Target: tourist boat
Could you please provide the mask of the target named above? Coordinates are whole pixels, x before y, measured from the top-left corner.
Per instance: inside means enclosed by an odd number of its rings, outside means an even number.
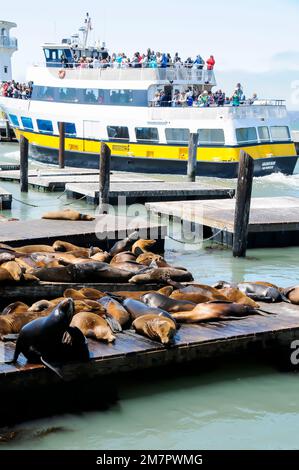
[[[112,155],[111,163],[112,169],[156,173],[170,173],[185,174],[188,160],[188,145],[190,133],[198,133],[197,175],[230,178],[237,177],[240,149],[248,152],[255,160],[254,175],[261,176],[277,172],[292,174],[297,162],[297,153],[291,137],[286,106],[282,100],[260,100],[250,104],[246,102],[239,106],[204,107],[172,106],[175,91],[194,90],[198,92],[209,91],[216,86],[214,72],[190,67],[147,68],[99,66],[86,68],[77,66],[75,59],[83,56],[104,59],[109,56],[104,44],[88,48],[87,41],[91,17],[87,17],[82,28],[83,40],[76,35],[57,44],[44,44],[45,65],[29,68],[27,79],[33,83],[33,91],[30,101],[0,97],[0,104],[6,112],[17,138],[23,135],[29,140],[31,158],[47,163],[57,164],[59,144],[59,122],[65,122],[65,156],[67,165],[88,168],[98,168],[101,142],[105,142],[110,147]],[[156,92],[161,89],[169,99],[164,106],[153,106]]]

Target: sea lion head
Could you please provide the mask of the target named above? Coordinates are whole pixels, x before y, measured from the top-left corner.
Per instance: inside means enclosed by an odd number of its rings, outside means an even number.
[[[61,302],[54,308],[51,315],[58,319],[64,323],[68,326],[70,323],[74,315],[75,310],[74,306],[74,302],[72,298],[67,298]]]
[[[162,317],[158,318],[155,318],[146,322],[146,325],[149,331],[152,336],[158,338],[160,342],[164,345],[170,345],[173,341],[174,336],[176,332],[176,329],[174,323],[173,324]]]

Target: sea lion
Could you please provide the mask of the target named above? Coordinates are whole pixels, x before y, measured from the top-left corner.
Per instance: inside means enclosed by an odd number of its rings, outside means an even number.
[[[171,318],[163,316],[153,314],[149,314],[135,319],[132,325],[136,332],[153,340],[161,343],[166,346],[170,345],[173,341],[177,330],[175,322]]]
[[[126,299],[123,301],[123,305],[130,315],[131,319],[134,320],[140,317],[140,316],[149,315],[159,315],[164,316],[168,318],[172,318],[172,315],[171,315],[166,311],[160,308],[157,308],[149,306],[140,301],[139,301],[132,299]]]
[[[294,286],[282,290],[282,293],[292,304],[299,305],[299,286]]]
[[[132,273],[117,268],[109,265],[108,263],[94,262],[92,263],[69,265],[66,269],[69,276],[73,282],[108,282],[106,283],[115,282],[128,282],[132,275]]]
[[[96,218],[92,216],[87,214],[83,214],[75,210],[69,209],[63,209],[65,210],[50,211],[52,212],[45,213],[42,217],[42,219],[60,220],[77,221],[92,221]]]
[[[209,286],[202,285],[196,284],[198,285],[190,285],[174,291],[169,297],[175,300],[183,300],[195,303],[196,304],[207,302],[215,300],[220,300],[227,301],[226,297],[218,292],[219,291]]]
[[[61,303],[57,305],[47,317],[38,318],[25,325],[21,330],[18,338],[12,363],[16,363],[21,352],[30,363],[37,363],[41,362],[48,366],[61,377],[61,375],[51,363],[56,361],[63,362],[65,359],[70,360],[73,358],[85,360],[89,359],[89,352],[84,337],[75,330],[69,328],[74,314],[74,304],[72,299],[65,299]],[[73,338],[75,338],[76,348],[73,347]]]
[[[157,291],[152,290],[150,291],[122,291],[114,292],[114,295],[120,297],[124,298],[129,298],[137,300],[141,300],[141,297],[145,295],[146,294],[158,292],[169,297],[173,291],[173,287],[169,286],[165,286]]]
[[[51,268],[42,268],[34,269],[31,273],[41,281],[48,282],[69,282],[69,283],[73,281],[72,273],[69,270],[69,266],[61,266],[63,267]]]
[[[151,252],[145,252],[143,253],[137,257],[136,262],[143,265],[148,266],[154,261],[158,262],[160,263],[159,267],[168,267],[169,266],[162,256]]]
[[[121,252],[114,256],[110,262],[111,265],[116,265],[120,263],[129,262],[136,262],[136,257],[132,252],[128,251],[124,252]]]
[[[23,327],[27,324],[36,319],[44,315],[46,311],[42,312],[33,312],[26,311],[22,312],[17,312],[11,313],[4,315],[0,315],[0,339],[7,335],[14,335],[18,334]]]
[[[2,311],[1,315],[16,314],[21,314],[26,312],[29,310],[29,306],[27,304],[18,301],[10,304]]]
[[[223,294],[227,299],[228,301],[236,303],[250,306],[254,308],[259,308],[259,304],[257,303],[252,299],[247,296],[241,291],[237,288],[227,287],[228,288],[219,289],[219,293]]]
[[[115,243],[108,253],[113,257],[122,252],[124,252],[130,250],[135,242],[135,241],[139,239],[139,234],[136,230],[126,238]]]
[[[81,288],[79,292],[85,296],[85,298],[93,300],[98,300],[107,295],[97,289],[91,288]]]
[[[24,246],[16,248],[16,251],[19,253],[25,254],[40,253],[54,253],[54,250],[52,246],[46,245],[27,245],[25,246]]]
[[[122,262],[116,263],[114,264],[110,263],[111,266],[116,268],[119,269],[131,272],[132,274],[133,275],[138,274],[142,272],[146,272],[148,269],[146,266],[139,264],[135,261],[127,261],[120,263]]]
[[[7,270],[1,267],[0,268],[0,282],[9,282],[13,281],[13,278]]]
[[[88,250],[90,248],[86,248],[75,245],[65,241],[58,240],[53,243],[53,248],[55,252],[75,252],[84,249]],[[102,251],[100,248],[96,248],[98,253]]]
[[[192,311],[186,312],[182,312],[174,313],[173,316],[177,321],[185,323],[194,323],[210,321],[221,320],[230,320],[237,319],[254,314],[259,314],[259,312],[255,309],[250,306],[235,303],[227,302],[215,301],[217,302],[211,302],[198,304]]]
[[[272,302],[278,302],[283,300],[288,302],[288,300],[278,289],[273,287],[269,287],[266,285],[251,283],[247,283],[243,282],[238,285],[239,290],[252,299],[257,301]]]
[[[42,300],[35,303],[29,308],[28,309],[29,312],[41,312],[46,310],[50,308],[54,308],[55,304],[53,302],[46,300]]]
[[[254,284],[263,285],[263,286],[272,287],[276,289],[280,289],[279,288],[278,286],[271,283],[266,282],[262,281],[254,281]]]
[[[88,338],[105,341],[109,343],[114,342],[116,338],[113,334],[106,320],[105,319],[94,314],[89,312],[80,312],[73,317],[71,324],[72,327],[76,327]]]
[[[108,263],[109,262],[111,258],[110,254],[106,251],[104,252],[100,252],[95,254],[91,256],[91,259],[95,261],[104,262]]]
[[[0,266],[3,262],[4,263],[11,261],[14,261],[16,257],[16,255],[12,253],[8,252],[2,252],[4,253],[0,253]]]
[[[8,261],[10,262],[3,263],[1,266],[2,269],[4,269],[9,272],[10,275],[14,281],[19,282],[23,276],[23,271],[21,267],[14,261]]]
[[[150,250],[147,250],[152,247],[152,246],[156,244],[156,240],[152,240],[138,239],[133,245],[131,251],[137,256],[139,256],[144,253]]]
[[[191,273],[180,269],[172,268],[166,267],[168,268],[154,268],[149,270],[144,273],[137,274],[128,281],[133,284],[137,284],[150,283],[154,281],[157,282],[167,282],[169,279],[180,282],[184,282],[193,281],[193,277]]]
[[[151,307],[160,308],[170,313],[182,311],[190,311],[195,308],[196,304],[192,302],[181,300],[175,300],[171,298],[161,294],[157,293],[150,293],[144,295],[141,299],[143,302]]]
[[[211,286],[214,288],[219,290],[225,288],[237,288],[238,284],[236,283],[224,281],[219,281]]]
[[[104,308],[109,315],[110,315],[118,321],[122,328],[126,326],[129,323],[130,319],[130,315],[126,309],[125,309],[121,303],[109,296],[105,296],[100,299],[99,302]]]

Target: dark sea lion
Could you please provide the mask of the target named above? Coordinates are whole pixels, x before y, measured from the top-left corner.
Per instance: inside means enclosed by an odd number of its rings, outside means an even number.
[[[132,325],[136,332],[153,340],[161,343],[166,346],[172,344],[175,335],[177,330],[175,321],[168,317],[153,314],[149,314],[135,319]]]
[[[42,216],[42,219],[60,220],[79,221],[92,221],[96,218],[92,216],[87,214],[83,214],[75,210],[69,209],[64,209],[66,210],[61,210],[53,211],[46,213]]]
[[[103,306],[107,313],[117,320],[121,326],[122,327],[124,327],[129,323],[130,319],[130,315],[128,312],[121,303],[109,296],[105,296],[105,297],[100,298],[99,303]]]
[[[114,256],[110,262],[111,265],[116,265],[120,263],[129,262],[136,262],[136,257],[132,252],[128,251],[124,252],[121,252]]]
[[[150,293],[144,295],[141,299],[143,302],[151,307],[160,308],[170,313],[184,311],[189,311],[193,310],[196,304],[192,302],[181,300],[176,300],[161,294],[157,293]]]
[[[269,287],[266,285],[257,284],[253,283],[244,283],[246,282],[238,284],[238,288],[246,295],[252,299],[258,301],[270,302],[289,301],[278,289],[273,287]]]
[[[16,257],[16,255],[12,253],[8,252],[2,252],[4,253],[0,253],[0,266],[3,262],[4,263],[11,261],[14,261]]]
[[[212,302],[198,304],[192,311],[186,312],[182,312],[174,313],[173,316],[177,321],[185,323],[194,323],[210,321],[221,320],[230,320],[237,319],[254,314],[260,314],[257,310],[249,306],[235,303],[227,302],[223,302],[218,301]]]
[[[110,327],[105,319],[90,312],[80,312],[73,317],[71,324],[71,326],[76,327],[83,333],[85,337],[98,340],[103,341],[110,343],[115,341],[116,337],[114,336]]]
[[[215,300],[223,300],[223,301],[227,300],[225,296],[219,293],[218,290],[211,288],[213,287],[202,285],[193,285],[193,284],[174,291],[169,297],[176,300],[183,300],[195,303],[196,304],[203,303]]]
[[[131,251],[137,256],[139,256],[144,253],[150,250],[148,249],[150,248],[156,244],[156,240],[152,240],[138,239],[133,245]]]
[[[25,246],[24,246],[16,248],[17,252],[20,253],[24,254],[41,253],[54,253],[54,250],[52,246],[46,245],[27,245]]]
[[[219,289],[219,293],[220,293],[226,297],[228,301],[237,303],[250,306],[254,308],[259,308],[259,304],[258,304],[252,299],[247,296],[241,291],[237,288],[227,287],[228,288]]]
[[[2,312],[1,315],[16,314],[22,314],[28,311],[29,310],[29,306],[26,304],[22,302],[17,301],[8,305]]]
[[[193,277],[191,273],[180,269],[172,268],[166,267],[168,268],[154,268],[149,270],[144,273],[137,274],[129,280],[130,283],[137,284],[141,284],[155,282],[167,282],[168,279],[179,282],[184,282],[193,281]]]
[[[132,274],[133,275],[138,274],[144,272],[149,269],[147,267],[138,263],[134,261],[127,261],[125,262],[120,262],[116,264],[112,264],[110,263],[111,266],[116,268],[119,269],[131,272]]]
[[[124,252],[130,250],[135,242],[139,239],[139,234],[136,230],[126,238],[120,241],[116,242],[109,252],[109,254],[113,257],[122,252]]]
[[[21,330],[18,338],[12,363],[16,363],[21,352],[30,363],[43,363],[61,376],[57,370],[51,363],[56,362],[63,362],[66,360],[87,360],[89,356],[88,348],[86,344],[84,336],[75,329],[69,327],[74,315],[74,304],[72,299],[66,299],[56,306],[48,316],[36,319],[25,325]]]
[[[63,267],[51,268],[44,268],[36,269],[32,271],[32,274],[36,277],[41,281],[48,282],[72,282],[73,280],[72,273],[69,271],[68,266],[61,266]]]
[[[70,243],[65,241],[58,240],[53,243],[53,248],[55,252],[75,252],[84,249],[88,250],[88,248],[84,248]],[[100,252],[103,251],[99,248],[97,248],[98,251],[96,252]]]
[[[278,286],[271,283],[266,282],[262,281],[254,281],[254,284],[262,285],[264,286],[271,287],[277,289],[279,289]]]
[[[140,316],[149,315],[159,315],[164,316],[168,318],[172,318],[172,315],[171,315],[166,311],[160,308],[155,308],[147,305],[140,301],[139,301],[132,299],[126,299],[123,301],[123,305],[130,315],[131,319],[134,320],[140,317]]]
[[[299,286],[295,286],[284,289],[283,289],[282,293],[292,304],[299,305]]]
[[[91,263],[71,265],[65,268],[73,282],[114,282],[128,282],[132,275],[132,273],[117,268],[105,263],[97,262]]]

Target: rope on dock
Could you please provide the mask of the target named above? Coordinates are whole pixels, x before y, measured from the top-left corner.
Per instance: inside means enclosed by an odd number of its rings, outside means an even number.
[[[12,195],[12,199],[15,200],[15,201],[28,206],[37,208],[40,206],[32,204],[28,203],[25,202],[18,199],[13,196]]]
[[[227,231],[227,227],[223,227],[225,228],[221,229],[209,238],[203,239],[201,241],[197,242],[190,242],[182,240],[177,239],[168,234],[167,237],[174,241],[182,244],[193,245],[198,245],[200,244],[211,240],[218,236],[221,232],[223,232]]]

